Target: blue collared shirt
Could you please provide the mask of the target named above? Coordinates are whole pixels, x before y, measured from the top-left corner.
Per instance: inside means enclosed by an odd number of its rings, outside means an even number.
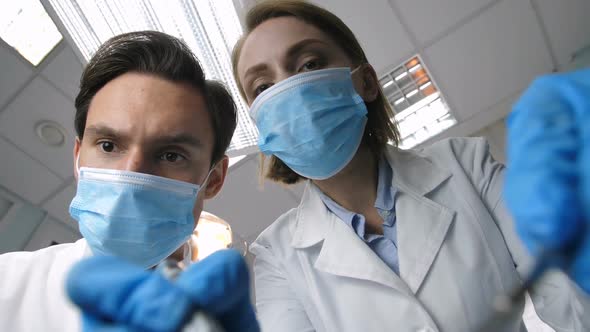
[[[347,210],[327,196],[321,192],[320,196],[326,207],[340,219],[352,228],[355,232],[395,273],[399,275],[399,265],[396,238],[395,189],[392,185],[393,170],[385,158],[381,158],[379,165],[378,184],[376,201],[374,205],[383,219],[383,235],[365,233],[365,218],[362,214],[358,214]]]

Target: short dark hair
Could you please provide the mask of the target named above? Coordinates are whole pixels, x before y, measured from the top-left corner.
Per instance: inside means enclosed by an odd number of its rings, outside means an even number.
[[[211,80],[207,80],[197,58],[184,42],[172,36],[156,31],[140,31],[118,35],[105,42],[97,51],[84,69],[80,82],[80,90],[75,101],[75,128],[78,138],[83,138],[89,106],[96,93],[110,81],[128,72],[135,72],[151,74],[175,82],[188,83],[201,91],[205,100],[214,132],[214,144],[211,162],[213,164],[221,159],[229,145],[237,124],[237,109],[231,95],[222,83]]]

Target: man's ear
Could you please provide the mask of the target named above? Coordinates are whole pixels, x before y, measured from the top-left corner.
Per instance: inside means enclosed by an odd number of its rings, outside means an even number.
[[[371,65],[367,63],[359,66],[356,72],[352,74],[353,76],[354,87],[357,92],[363,99],[366,103],[374,101],[377,97],[379,93],[379,81],[377,77],[376,73],[374,69]]]
[[[220,161],[216,163],[209,176],[209,178],[204,189],[204,199],[210,199],[216,196],[221,189],[224,183],[228,168],[229,163],[229,159],[227,155],[225,155]]]
[[[73,151],[73,161],[74,175],[77,182],[78,179],[78,169],[79,165],[78,164],[81,145],[81,141],[79,137],[76,137],[74,146]]]

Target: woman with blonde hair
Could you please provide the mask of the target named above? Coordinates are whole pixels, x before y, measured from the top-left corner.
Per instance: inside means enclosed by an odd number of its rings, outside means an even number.
[[[474,331],[490,312],[494,297],[519,285],[531,259],[513,229],[513,224],[501,199],[504,167],[493,160],[483,139],[449,139],[417,151],[402,151],[396,147],[400,140],[391,108],[381,90],[376,74],[351,30],[335,15],[315,5],[301,1],[266,1],[253,6],[246,18],[246,32],[235,47],[233,55],[234,76],[260,132],[259,148],[268,157],[265,177],[286,184],[307,181],[300,206],[284,214],[262,233],[250,249],[257,256],[254,266],[258,317],[265,331]],[[581,331],[589,328],[580,293],[562,273],[556,273],[537,286],[531,295],[541,319],[560,331]],[[525,331],[520,304],[512,314],[497,323],[496,331]]]

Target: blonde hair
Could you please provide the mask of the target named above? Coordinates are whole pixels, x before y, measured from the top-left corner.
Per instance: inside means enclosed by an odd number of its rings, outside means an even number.
[[[233,74],[238,86],[241,96],[246,99],[245,93],[237,72],[237,67],[244,42],[252,31],[267,20],[280,17],[294,17],[321,30],[334,40],[351,59],[355,67],[368,62],[365,53],[353,33],[337,16],[322,8],[304,1],[290,0],[271,0],[260,2],[249,11],[245,19],[245,33],[237,42],[232,53]],[[380,157],[389,142],[397,146],[400,141],[400,135],[394,119],[394,113],[380,86],[377,97],[374,101],[366,103],[368,111],[368,120],[363,139],[368,145],[374,155]],[[295,183],[304,178],[297,174],[278,158],[271,156],[265,177],[274,181],[289,184]],[[265,158],[261,157],[261,173],[264,174]]]

